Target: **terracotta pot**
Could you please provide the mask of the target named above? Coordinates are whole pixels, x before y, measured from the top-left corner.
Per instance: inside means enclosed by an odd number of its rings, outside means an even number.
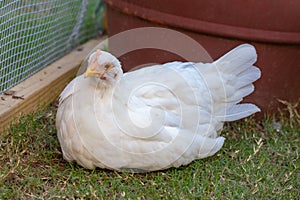
[[[265,112],[269,110],[274,111],[280,105],[277,99],[287,100],[291,102],[297,101],[300,96],[300,14],[299,9],[300,5],[300,1],[296,0],[279,0],[275,1],[271,0],[260,1],[252,0],[247,1],[237,0],[226,1],[218,0],[214,1],[206,0],[192,0],[188,1],[176,0],[104,0],[108,5],[108,34],[111,36],[124,31],[140,27],[159,26],[172,28],[181,32],[193,38],[206,49],[213,59],[217,58],[234,47],[242,43],[250,43],[256,47],[258,54],[258,61],[256,64],[262,71],[262,78],[255,83],[256,89],[254,93],[244,100],[248,102],[253,102],[259,106]],[[185,60],[179,56],[165,51],[153,49],[143,49],[130,52],[120,57],[121,62],[127,71],[136,66],[151,62],[158,63],[162,63],[175,60]],[[126,45],[129,41],[116,43],[112,42],[109,47],[112,53],[122,46]]]

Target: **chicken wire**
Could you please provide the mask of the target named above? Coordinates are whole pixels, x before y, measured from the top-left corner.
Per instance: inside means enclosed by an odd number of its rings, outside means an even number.
[[[101,0],[28,0],[24,1],[18,0],[0,0],[0,93],[12,87],[66,54],[80,44],[96,35],[101,29],[101,23],[103,12]]]

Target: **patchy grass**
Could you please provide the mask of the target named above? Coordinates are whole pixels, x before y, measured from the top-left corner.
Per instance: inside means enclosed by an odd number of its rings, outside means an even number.
[[[40,111],[20,118],[19,124],[11,127],[7,132],[0,134],[0,199],[88,199],[192,199],[196,198],[207,199],[300,199],[299,184],[299,116],[295,109],[290,109],[293,114],[291,118],[282,116],[277,118],[267,116],[261,123],[250,118],[226,125],[223,135],[227,138],[224,146],[216,155],[206,159],[194,161],[189,165],[174,169],[144,174],[124,173],[99,169],[87,170],[77,165],[63,160],[56,134],[55,125],[55,106],[50,106]]]

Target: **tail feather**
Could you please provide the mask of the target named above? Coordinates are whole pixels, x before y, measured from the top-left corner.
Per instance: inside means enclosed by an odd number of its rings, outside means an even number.
[[[248,85],[238,89],[234,94],[226,99],[227,104],[228,103],[231,103],[236,104],[242,101],[243,99],[243,97],[247,96],[253,92],[254,91],[254,87],[251,83],[251,85]]]
[[[249,104],[245,103],[243,104],[239,104],[232,106],[231,107],[227,109],[227,112],[224,121],[234,121],[242,118],[247,117],[255,113],[260,111],[260,110],[256,105],[252,104]]]
[[[232,121],[240,119],[248,116],[256,112],[260,111],[258,107],[253,104],[237,104],[246,96],[253,92],[254,90],[253,82],[260,78],[261,74],[260,70],[256,67],[252,65],[257,61],[257,55],[255,49],[252,45],[244,44],[239,46],[227,53],[216,61],[214,62],[221,73],[224,85],[225,98],[220,103],[225,104],[225,110],[221,110],[216,113],[216,115],[220,120],[225,121]]]
[[[220,68],[223,72],[236,75],[244,71],[253,65],[257,60],[257,56],[255,48],[251,45],[247,44],[243,44],[239,46],[230,51],[224,55],[216,61],[215,62]]]
[[[261,74],[260,70],[256,67],[252,66],[238,75],[238,79],[236,80],[235,81],[236,86],[234,87],[242,88],[252,83],[258,79],[260,78]]]

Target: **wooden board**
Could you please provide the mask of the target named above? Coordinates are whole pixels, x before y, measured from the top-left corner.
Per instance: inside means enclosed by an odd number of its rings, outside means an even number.
[[[66,85],[70,81],[75,77],[80,66],[82,62],[91,51],[93,49],[103,41],[104,41],[105,37],[91,40],[79,47],[75,50],[45,68],[21,83],[2,94],[0,94],[0,134],[10,124],[18,121],[19,116],[29,113],[44,105],[46,105],[54,101],[58,96]]]

